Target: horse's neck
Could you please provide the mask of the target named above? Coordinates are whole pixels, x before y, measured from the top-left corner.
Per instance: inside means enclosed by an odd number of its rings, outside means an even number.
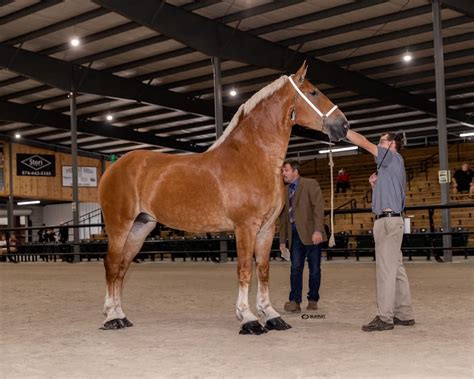
[[[262,152],[262,160],[274,162],[276,166],[280,167],[285,157],[289,142],[291,131],[291,123],[288,115],[291,104],[291,100],[284,96],[285,88],[281,88],[268,98],[262,101],[250,112],[242,117],[235,130],[223,142],[220,148],[230,148],[238,154],[254,154],[257,152]]]

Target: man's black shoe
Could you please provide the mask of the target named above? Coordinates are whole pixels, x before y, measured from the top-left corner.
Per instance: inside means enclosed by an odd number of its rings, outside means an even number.
[[[394,329],[394,324],[385,322],[378,317],[380,316],[376,316],[369,324],[365,325],[362,326],[362,330],[367,332],[378,331],[382,331]]]
[[[394,324],[395,325],[409,326],[413,326],[415,325],[415,321],[414,319],[406,320],[401,320],[396,317],[393,318]]]

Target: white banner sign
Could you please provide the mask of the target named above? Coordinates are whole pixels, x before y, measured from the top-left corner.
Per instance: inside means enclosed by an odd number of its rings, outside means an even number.
[[[97,167],[78,167],[78,187],[97,187]],[[72,166],[62,166],[62,186],[67,187],[72,187]]]

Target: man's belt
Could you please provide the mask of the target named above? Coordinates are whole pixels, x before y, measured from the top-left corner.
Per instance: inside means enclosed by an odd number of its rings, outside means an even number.
[[[401,217],[401,213],[396,213],[392,211],[386,211],[388,212],[383,212],[379,215],[375,215],[377,216],[374,218],[378,219],[386,217]]]

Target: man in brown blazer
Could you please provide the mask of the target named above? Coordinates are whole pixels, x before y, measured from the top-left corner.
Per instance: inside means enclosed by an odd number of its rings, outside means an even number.
[[[289,245],[291,261],[291,272],[290,279],[291,289],[288,302],[283,306],[286,312],[301,312],[303,272],[305,259],[308,258],[309,276],[309,291],[307,295],[308,303],[307,310],[316,310],[319,297],[319,290],[321,279],[321,243],[327,239],[324,227],[324,204],[321,190],[317,181],[313,179],[302,178],[299,174],[300,167],[296,161],[285,161],[282,170],[283,180],[288,184],[287,188],[285,206],[280,217],[280,249],[282,253],[286,247],[286,241]]]

